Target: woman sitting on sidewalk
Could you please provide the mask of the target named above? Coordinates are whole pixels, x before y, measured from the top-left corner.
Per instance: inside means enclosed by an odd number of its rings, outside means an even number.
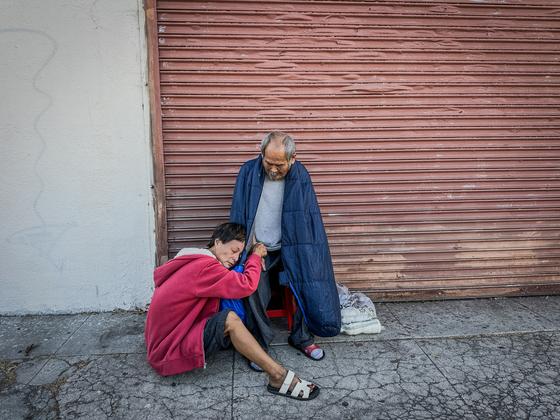
[[[235,223],[223,223],[215,229],[207,249],[187,248],[180,251],[176,257],[154,271],[154,278],[156,287],[146,320],[145,337],[148,353],[148,361],[158,374],[167,376],[205,366],[207,358],[222,348],[227,348],[230,343],[243,355],[261,367],[269,376],[268,392],[302,400],[311,400],[319,394],[320,388],[308,382],[300,380],[269,357],[246,328],[236,313],[228,309],[218,312],[220,298],[239,299],[252,294],[258,286],[261,270],[261,260],[267,253],[266,248],[261,242],[254,245],[246,262],[244,273],[231,272],[244,248],[246,233],[245,227]]]

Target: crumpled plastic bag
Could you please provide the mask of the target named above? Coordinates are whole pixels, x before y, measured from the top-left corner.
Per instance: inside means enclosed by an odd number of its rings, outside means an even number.
[[[382,326],[377,318],[375,307],[372,301],[367,296],[362,293],[350,293],[347,287],[337,284],[337,289],[339,295],[342,319],[341,332],[351,335],[380,333],[385,327]]]

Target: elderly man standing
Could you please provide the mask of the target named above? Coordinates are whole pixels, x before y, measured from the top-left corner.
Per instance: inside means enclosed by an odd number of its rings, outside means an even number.
[[[279,275],[279,284],[291,287],[297,300],[297,308],[293,318],[293,324],[288,343],[313,360],[321,360],[324,356],[323,350],[314,343],[314,334],[324,337],[338,335],[341,324],[340,307],[328,242],[313,186],[308,171],[296,159],[295,141],[287,134],[282,132],[270,132],[261,141],[261,156],[245,163],[239,173],[236,181],[231,208],[230,221],[244,225],[249,233],[247,243],[249,247],[255,241],[265,244],[268,252],[257,290],[244,301],[247,328],[266,352],[275,335],[265,311],[271,298],[269,278],[270,270],[277,265],[282,270]],[[248,365],[254,370],[263,371],[250,360]],[[245,259],[245,253],[240,260],[241,265]]]

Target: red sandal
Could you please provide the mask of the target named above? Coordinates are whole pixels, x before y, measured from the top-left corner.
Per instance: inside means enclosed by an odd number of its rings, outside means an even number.
[[[318,350],[316,349],[322,350],[318,345],[314,343],[311,345],[304,348],[300,348],[294,345],[294,344],[291,340],[291,338],[288,338],[288,344],[292,347],[300,351],[307,357],[313,360],[318,361],[324,358],[325,354],[324,349],[322,352],[322,356],[318,358],[314,358],[311,354],[314,350]]]

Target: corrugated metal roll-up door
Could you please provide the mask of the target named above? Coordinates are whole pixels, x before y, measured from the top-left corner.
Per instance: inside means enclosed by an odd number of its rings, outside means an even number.
[[[298,158],[311,172],[329,238],[337,281],[379,299],[554,293],[560,291],[560,6],[544,0],[430,1],[163,1],[158,1],[153,25],[157,47],[154,61],[160,82],[155,88],[161,102],[161,171],[164,175],[164,213],[169,257],[183,247],[204,245],[216,223],[227,221],[236,174],[243,162],[258,155],[260,138],[270,130],[285,130],[297,140]]]

